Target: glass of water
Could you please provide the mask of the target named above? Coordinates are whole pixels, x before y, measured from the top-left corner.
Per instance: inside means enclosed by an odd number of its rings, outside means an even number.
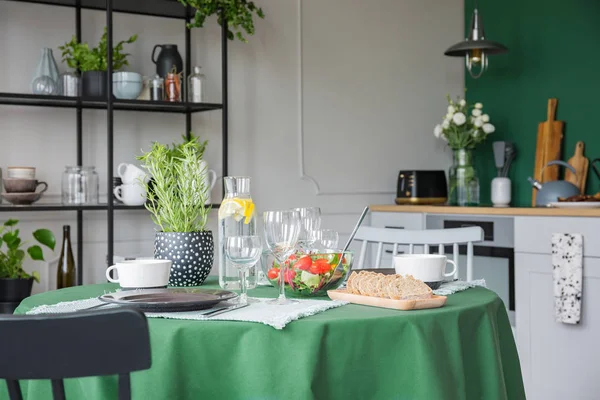
[[[225,255],[235,268],[239,270],[241,285],[241,292],[239,298],[239,303],[244,304],[256,302],[248,299],[247,292],[246,272],[256,265],[260,258],[262,253],[262,247],[261,238],[258,236],[231,236],[227,238],[225,246]]]

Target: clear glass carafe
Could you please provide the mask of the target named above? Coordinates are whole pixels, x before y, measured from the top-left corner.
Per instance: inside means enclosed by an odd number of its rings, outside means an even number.
[[[454,151],[453,164],[449,171],[449,204],[455,206],[475,206],[479,205],[479,195],[480,187],[477,172],[473,163],[473,155],[471,150],[467,149],[458,149]]]
[[[62,204],[98,204],[99,200],[99,178],[94,166],[67,166],[62,177]]]
[[[256,215],[250,191],[250,177],[224,177],[225,196],[219,210],[219,233],[218,237],[219,265],[219,285],[225,290],[235,290],[240,289],[240,279],[239,272],[226,258],[224,252],[224,247],[227,237],[232,236],[241,236],[256,235]],[[257,281],[257,270],[258,266],[254,266],[247,271],[246,280],[248,289],[252,289],[256,287]]]

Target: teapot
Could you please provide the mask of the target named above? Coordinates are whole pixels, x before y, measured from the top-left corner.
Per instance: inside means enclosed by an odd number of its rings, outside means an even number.
[[[564,198],[581,194],[579,188],[573,184],[567,181],[559,180],[542,183],[532,177],[528,177],[528,180],[538,192],[536,198],[536,207],[545,207],[553,202],[557,202],[559,198]],[[559,165],[569,169],[576,175],[576,171],[572,166],[565,162],[559,160],[555,160],[549,162],[542,170],[541,177],[545,168],[552,165]]]

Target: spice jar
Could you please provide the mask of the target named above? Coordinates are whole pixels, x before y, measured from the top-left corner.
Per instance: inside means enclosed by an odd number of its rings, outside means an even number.
[[[150,100],[155,101],[164,101],[164,80],[156,74],[149,82],[150,92]]]
[[[168,73],[165,79],[165,99],[170,102],[181,102],[181,82],[179,74],[175,73]]]

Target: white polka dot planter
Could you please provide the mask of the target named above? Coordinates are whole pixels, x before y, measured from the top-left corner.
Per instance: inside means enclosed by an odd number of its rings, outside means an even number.
[[[211,231],[181,233],[171,232],[156,232],[155,241],[154,255],[156,259],[167,259],[172,261],[171,271],[169,281],[169,286],[198,286],[202,284],[209,274],[213,265],[214,255],[214,245],[213,236]]]

